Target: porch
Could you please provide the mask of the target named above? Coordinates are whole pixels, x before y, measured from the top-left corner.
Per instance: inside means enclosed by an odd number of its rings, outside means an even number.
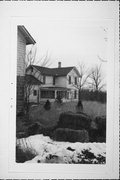
[[[63,100],[66,99],[70,99],[71,89],[60,87],[47,87],[45,88],[41,88],[40,91],[40,99],[46,99],[44,100],[48,99],[55,100],[58,96],[62,98]]]
[[[30,96],[29,102],[30,100],[30,102],[39,103],[42,101],[45,101],[49,99],[52,103],[53,100],[54,102],[56,98],[57,99],[58,96],[62,98],[61,99],[64,101],[62,102],[66,102],[72,100],[77,100],[78,96],[78,91],[74,89],[75,90],[71,89],[62,87],[46,87],[42,88],[38,86],[37,86],[35,87],[34,88],[33,92]]]
[[[62,100],[64,101],[77,100],[78,98],[78,90],[74,89],[67,88],[61,87],[45,87],[43,88],[40,89],[39,103],[42,99],[43,101],[49,99],[52,101],[54,101],[58,96],[61,97]]]

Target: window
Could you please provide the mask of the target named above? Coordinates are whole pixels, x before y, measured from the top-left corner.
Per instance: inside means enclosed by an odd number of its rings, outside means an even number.
[[[34,90],[33,93],[34,96],[38,95],[37,94],[37,90]]]
[[[77,91],[75,89],[74,94],[74,99],[78,98],[77,97]]]
[[[53,85],[55,85],[55,76],[53,76]]]
[[[55,95],[55,92],[53,91],[42,90],[41,93],[41,98],[47,98],[54,99]]]
[[[77,77],[75,77],[75,85],[77,85]]]
[[[69,84],[71,84],[71,76],[69,76]]]
[[[31,67],[31,73],[33,73],[33,67]]]
[[[45,84],[46,80],[46,76],[43,76],[43,84]]]

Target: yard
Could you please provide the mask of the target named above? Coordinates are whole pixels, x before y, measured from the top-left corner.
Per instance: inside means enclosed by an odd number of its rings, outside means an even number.
[[[44,107],[45,102],[38,105],[32,105],[30,111],[29,117],[30,117],[29,121],[18,119],[17,124],[17,142],[16,161],[19,162],[23,162],[28,161],[28,162],[49,163],[77,163],[100,164],[104,164],[105,162],[105,154],[106,150],[105,145],[105,141],[93,141],[93,143],[89,142],[85,143],[76,142],[76,143],[54,141],[53,138],[51,141],[51,135],[49,138],[49,132],[53,132],[52,127],[56,126],[59,119],[59,117],[62,112],[66,112],[71,111],[75,113],[76,112],[76,108],[77,102],[73,101],[75,102],[67,102],[60,105],[60,104],[55,103],[51,103],[51,109],[49,110],[45,110]],[[106,104],[99,103],[94,101],[83,101],[84,113],[85,113],[90,116],[93,121],[94,121],[95,117],[98,116],[105,116],[106,114]],[[38,122],[40,126],[44,127],[46,129],[48,128],[47,134],[45,135],[41,133],[37,133],[35,128],[35,133],[24,136],[24,132],[25,134],[27,132],[27,128],[29,127],[36,122]],[[42,157],[40,153],[44,154],[44,158],[42,154]],[[35,147],[39,148],[38,149],[38,153],[36,148]],[[47,162],[46,159],[50,159]],[[68,129],[66,132],[69,133]],[[63,154],[58,154],[61,152]],[[26,145],[26,147],[23,146]]]
[[[66,102],[61,105],[59,105],[56,103],[51,103],[51,109],[48,111],[45,110],[43,106],[45,104],[43,103],[42,103],[38,106],[31,107],[30,116],[30,121],[35,122],[35,121],[39,122],[45,126],[52,126],[56,125],[57,122],[59,118],[59,115],[63,112],[67,112],[69,111],[76,112],[76,107],[77,103],[76,101],[72,101],[70,102]],[[104,104],[94,101],[83,101],[84,113],[85,113],[91,117],[91,119],[93,119],[97,116],[101,116],[106,115],[106,104]]]
[[[69,111],[76,112],[76,108],[77,102],[75,101],[69,101],[71,102],[66,102],[61,105],[60,105],[56,103],[55,102],[51,103],[51,109],[48,111],[45,110],[44,107],[45,102],[42,102],[38,105],[32,105],[30,111],[29,115],[30,117],[29,122],[27,119],[23,118],[24,119],[18,118],[17,117],[16,126],[16,131],[18,136],[18,133],[25,132],[28,126],[33,123],[38,122],[45,127],[52,127],[56,125],[59,119],[59,115],[63,112],[67,112]],[[102,116],[106,115],[106,104],[101,103],[94,101],[83,101],[84,113],[85,113],[90,116],[93,121],[96,116]]]

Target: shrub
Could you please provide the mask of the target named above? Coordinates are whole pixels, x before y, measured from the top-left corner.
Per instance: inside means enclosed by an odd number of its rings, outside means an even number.
[[[97,116],[94,121],[95,125],[95,129],[93,126],[89,132],[90,140],[92,142],[106,142],[106,117],[104,116]]]
[[[59,94],[56,99],[56,102],[60,104],[62,104],[62,98]]]
[[[28,136],[38,134],[43,134],[44,136],[48,136],[52,137],[53,132],[56,128],[56,126],[49,127],[45,127],[38,122],[31,124],[28,128],[26,133],[27,135]]]
[[[27,132],[28,137],[29,136],[32,135],[39,134],[43,133],[44,129],[44,127],[39,123],[37,122],[32,124],[28,127]]]
[[[50,110],[51,108],[51,104],[49,100],[47,100],[44,106],[45,111],[46,110]]]
[[[99,90],[96,94],[96,91],[92,91],[91,89],[91,91],[88,89],[82,89],[81,92],[81,98],[82,100],[91,101],[96,101],[97,99],[98,102],[105,103],[106,101],[106,92],[100,91]]]
[[[95,123],[97,127],[98,131],[99,130],[103,135],[105,131],[106,133],[106,117],[104,116],[97,116],[95,119]]]
[[[89,140],[89,136],[87,131],[85,130],[76,130],[65,128],[59,128],[54,131],[53,139],[58,141],[62,141],[75,142],[88,142]]]
[[[79,100],[76,107],[76,111],[78,112],[82,112],[83,110],[83,106],[82,101]]]
[[[77,113],[77,114],[70,112],[64,112],[66,113],[61,113],[59,118],[58,125],[56,126],[63,128],[68,128],[73,129],[80,130],[84,129],[89,130],[91,125],[91,120],[89,116],[84,113]]]

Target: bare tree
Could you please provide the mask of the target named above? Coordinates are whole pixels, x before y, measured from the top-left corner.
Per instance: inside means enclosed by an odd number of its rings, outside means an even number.
[[[84,109],[83,108],[81,97],[81,93],[82,89],[86,87],[87,86],[87,82],[89,81],[87,81],[90,75],[89,69],[87,68],[86,67],[84,63],[82,62],[78,64],[78,69],[79,77],[79,81],[77,82],[71,82],[71,83],[74,87],[78,89],[78,105],[77,103],[78,110],[76,111],[80,111]]]
[[[81,92],[83,88],[87,85],[87,81],[90,75],[89,70],[90,69],[86,68],[84,63],[80,63],[79,66],[79,68],[78,68],[80,76],[78,86],[78,91],[79,89],[78,93],[79,91],[78,97],[78,101],[81,101]]]
[[[39,65],[43,67],[48,67],[52,64],[50,55],[48,51],[48,49],[46,52],[42,57],[38,58],[38,60],[33,64],[38,65]]]
[[[44,56],[38,59],[37,59],[36,55],[37,53],[37,49],[34,45],[26,52],[26,56],[25,61],[23,57],[21,57],[21,59],[24,63],[24,66],[20,66],[19,64],[19,69],[21,70],[24,75],[25,73],[24,86],[24,101],[25,105],[26,113],[29,114],[30,102],[29,103],[30,95],[32,94],[35,87],[35,83],[33,82],[32,81],[32,76],[34,79],[34,74],[29,74],[29,77],[26,73],[26,69],[31,65],[36,65],[38,64],[43,67],[44,65],[44,67],[49,66],[51,62],[50,61],[50,57],[48,51],[47,52]],[[21,85],[20,78],[18,78],[17,82],[20,86]],[[38,83],[40,87],[41,83],[42,82]],[[40,79],[39,77],[39,81],[41,81]],[[41,76],[40,74],[39,76]],[[29,120],[29,117],[28,118]]]
[[[25,66],[26,69],[29,65],[33,65],[35,63],[36,59],[37,47],[36,49],[35,45],[32,45],[30,51],[29,49],[26,53]]]
[[[101,90],[105,85],[104,83],[103,85],[103,79],[101,69],[101,63],[100,65],[96,65],[95,67],[91,69],[90,75],[90,79],[91,83],[90,81],[89,83],[93,90],[97,92]]]
[[[28,51],[27,50],[25,64],[26,68],[30,65],[38,65],[43,67],[47,67],[51,65],[52,64],[50,55],[47,49],[46,53],[42,56],[41,57],[37,57],[37,49],[35,45],[31,46],[31,47]]]
[[[47,50],[46,54],[41,57],[37,59],[36,55],[37,53],[37,48],[33,46],[32,46],[30,50],[26,53],[26,57],[25,64],[26,70],[28,66],[31,65],[38,65],[38,64],[43,67],[49,67],[47,66],[51,65],[50,57],[48,52]],[[31,81],[30,83],[30,80],[26,78],[25,87],[26,91],[25,91],[26,93],[27,103],[29,103],[29,98],[34,89],[35,86],[34,85]],[[39,81],[42,81],[42,79],[40,79],[41,75],[40,73],[39,76],[36,78],[39,78]],[[32,73],[31,75],[33,76],[36,75]]]
[[[87,68],[86,67],[84,63],[82,62],[78,64],[78,72],[80,76],[79,75],[79,80],[76,84],[75,82],[71,82],[74,87],[78,89],[78,101],[81,101],[81,92],[83,88],[87,85],[87,81],[90,75],[89,69]]]

